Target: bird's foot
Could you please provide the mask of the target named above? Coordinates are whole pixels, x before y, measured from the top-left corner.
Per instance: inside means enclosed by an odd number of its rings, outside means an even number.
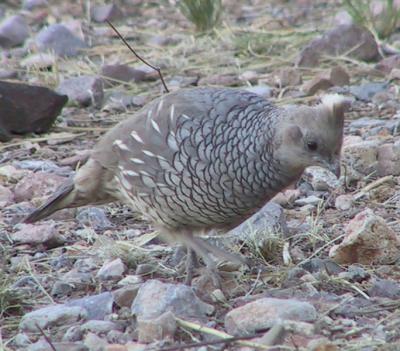
[[[191,285],[194,275],[196,269],[199,268],[199,264],[198,257],[196,253],[193,249],[187,248],[186,267],[186,276],[184,282],[185,285]],[[207,254],[207,257],[205,258],[203,253],[202,257],[206,265],[206,276],[210,278],[213,284],[217,289],[222,287],[220,274],[219,274],[216,262]]]

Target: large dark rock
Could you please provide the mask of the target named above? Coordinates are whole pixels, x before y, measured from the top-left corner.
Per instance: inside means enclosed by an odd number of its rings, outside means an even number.
[[[9,140],[12,134],[41,133],[48,131],[55,119],[57,117],[68,100],[67,96],[58,94],[47,88],[19,83],[15,83],[0,81],[0,141],[4,141]]]
[[[315,67],[324,55],[336,56],[345,54],[363,61],[370,61],[379,58],[378,46],[372,34],[367,30],[352,24],[347,25],[340,25],[337,27],[324,33],[322,37],[317,38],[313,40],[305,47],[303,49],[297,58],[296,63],[297,66],[310,67]]]
[[[29,36],[30,30],[26,20],[23,16],[15,15],[4,20],[0,25],[0,46],[4,48],[8,48],[20,45],[24,43]]]
[[[78,37],[67,28],[64,25],[56,23],[42,29],[36,36],[35,41],[39,51],[42,52],[52,51],[57,55],[63,57],[71,57],[79,55],[84,48],[85,50],[88,46],[82,39]]]

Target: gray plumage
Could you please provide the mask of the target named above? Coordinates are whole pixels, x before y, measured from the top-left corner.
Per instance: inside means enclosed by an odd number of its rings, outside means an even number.
[[[277,107],[255,94],[237,89],[213,88],[194,88],[171,93],[155,100],[131,117],[120,123],[103,136],[93,150],[88,162],[77,172],[73,182],[27,218],[26,222],[36,221],[61,208],[120,200],[131,206],[133,210],[141,213],[161,230],[182,238],[190,247],[191,234],[215,228],[230,228],[240,223],[261,207],[277,193],[298,179],[306,166],[317,165],[337,169],[343,133],[343,101],[336,96],[315,107],[301,106]]]

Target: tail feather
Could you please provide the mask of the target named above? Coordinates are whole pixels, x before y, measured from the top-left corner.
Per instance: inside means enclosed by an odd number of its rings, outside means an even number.
[[[96,160],[90,158],[85,165],[80,168],[75,175],[68,180],[65,184],[61,186],[57,192],[52,196],[42,205],[26,217],[23,221],[25,223],[33,223],[47,217],[60,209],[84,206],[91,204],[102,204],[118,200],[103,183],[107,184],[112,182],[113,174],[110,170],[104,167]]]
[[[73,205],[76,195],[76,193],[73,180],[66,183],[52,196],[43,204],[38,208],[28,215],[23,221],[25,223],[33,223],[47,217],[55,212],[60,209],[70,207],[77,207]]]

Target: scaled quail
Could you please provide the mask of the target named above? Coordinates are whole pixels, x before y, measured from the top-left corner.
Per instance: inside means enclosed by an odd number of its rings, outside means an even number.
[[[230,229],[241,223],[259,209],[277,193],[299,179],[305,168],[312,165],[322,166],[338,174],[343,131],[345,100],[337,95],[326,96],[318,106],[294,106],[278,107],[257,95],[243,90],[226,88],[191,88],[163,95],[111,129],[99,140],[86,164],[79,169],[73,179],[60,188],[57,193],[24,220],[28,223],[38,221],[63,208],[122,201],[149,220],[160,232],[179,240],[187,247],[187,283],[192,279],[192,260],[196,253],[201,256],[211,272],[216,273],[215,262],[210,256],[221,251],[195,235],[213,229]]]

